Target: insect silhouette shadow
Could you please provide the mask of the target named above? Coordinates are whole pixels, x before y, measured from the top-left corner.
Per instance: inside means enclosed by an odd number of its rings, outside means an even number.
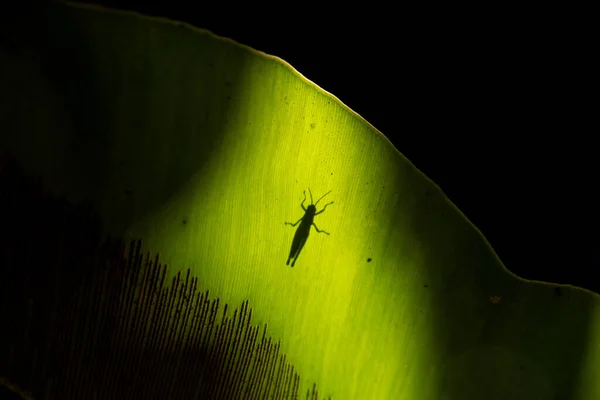
[[[327,203],[322,210],[317,212],[316,205],[328,194],[332,192],[330,191],[325,194],[314,203],[310,187],[309,190],[311,204],[306,207],[303,205],[306,200],[306,191],[303,191],[304,194],[304,198],[301,204],[302,209],[306,213],[296,223],[286,222],[284,224],[294,227],[300,223],[300,225],[297,229],[293,239],[289,255],[287,260],[286,265],[290,265],[290,260],[292,260],[291,267],[294,267],[298,257],[304,246],[309,236],[311,227],[314,226],[318,233],[324,233],[328,235],[331,234],[323,230],[320,230],[314,222],[314,217],[324,212],[327,206],[333,204],[333,202]]]

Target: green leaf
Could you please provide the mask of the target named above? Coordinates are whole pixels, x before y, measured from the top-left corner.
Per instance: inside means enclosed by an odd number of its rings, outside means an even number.
[[[230,304],[251,303],[255,323],[264,324],[301,375],[300,394],[318,382],[321,394],[339,399],[600,399],[600,301],[597,295],[578,288],[522,280],[506,270],[485,239],[446,196],[368,122],[279,59],[181,23],[92,7],[55,3],[38,13],[25,12],[12,24],[3,24],[0,52],[2,101],[0,110],[1,150],[14,155],[31,175],[41,175],[49,188],[76,203],[88,198],[99,211],[111,234],[143,239],[145,247],[159,253],[174,274],[189,267],[198,279],[198,286]],[[314,222],[330,236],[312,231],[293,269],[285,264],[296,229],[284,224],[302,218],[303,191],[309,188],[316,199],[331,190],[322,203],[334,201]]]

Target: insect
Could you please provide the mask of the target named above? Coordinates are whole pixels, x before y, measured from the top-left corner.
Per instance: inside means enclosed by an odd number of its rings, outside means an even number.
[[[323,213],[328,205],[333,204],[333,202],[327,203],[321,211],[317,212],[316,206],[330,191],[321,197],[317,202],[313,204],[313,198],[309,187],[311,203],[306,209],[303,204],[306,200],[306,194],[303,190],[304,196],[301,206],[305,213],[304,216],[295,223],[285,222],[285,224],[294,227],[299,223],[301,224],[297,229],[293,239],[289,255],[286,264],[289,265],[291,259],[293,259],[291,267],[294,267],[296,261],[308,238],[310,232],[311,226],[314,226],[317,232],[329,235],[329,233],[319,229],[314,222],[314,217],[319,214]]]

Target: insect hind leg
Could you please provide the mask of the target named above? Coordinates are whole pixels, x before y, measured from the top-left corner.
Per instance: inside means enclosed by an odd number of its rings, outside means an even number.
[[[293,268],[303,248],[306,243],[307,239],[307,237],[303,237],[300,241],[299,245],[297,249],[294,250],[296,251],[291,252],[289,257],[294,259],[293,260],[291,266]]]
[[[297,258],[299,251],[298,253],[298,249],[295,249],[293,247],[288,256],[288,258],[286,264],[287,265],[289,266],[290,264],[290,260],[292,260],[292,262],[291,266],[293,267]]]

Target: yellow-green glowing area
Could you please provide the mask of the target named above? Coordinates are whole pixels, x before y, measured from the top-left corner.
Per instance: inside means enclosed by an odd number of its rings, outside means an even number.
[[[282,341],[282,349],[297,366],[307,386],[313,381],[320,382],[324,393],[346,398],[384,398],[400,389],[403,379],[416,381],[411,375],[425,372],[418,367],[426,354],[417,355],[407,341],[418,331],[418,341],[427,341],[431,330],[427,316],[409,311],[412,305],[427,304],[427,292],[410,290],[411,285],[423,288],[423,277],[420,273],[421,249],[411,243],[409,226],[399,219],[390,230],[389,220],[408,193],[400,183],[408,165],[398,161],[397,153],[382,136],[374,138],[369,125],[277,60],[265,58],[247,65],[235,96],[220,149],[208,155],[197,149],[199,156],[209,158],[205,168],[196,174],[159,210],[148,215],[128,228],[130,235],[144,239],[144,245],[161,253],[161,259],[169,265],[190,268],[200,278],[199,285],[210,289],[212,294],[234,305],[249,299],[257,322],[268,324],[270,333]],[[305,207],[311,203],[309,188],[314,201],[331,191],[316,207],[319,212],[327,202],[333,202],[313,220],[318,228],[331,234],[318,233],[312,226],[308,239],[293,268],[286,263],[296,228],[284,223],[298,221],[304,214],[301,204],[306,191]],[[356,161],[362,159],[373,160],[366,165]],[[413,360],[410,369],[406,368],[407,360]],[[186,115],[193,119],[203,115]]]
[[[2,147],[10,150],[31,174],[39,174],[54,191],[76,201],[89,198],[112,234],[143,241],[143,247],[169,265],[167,281],[180,271],[191,269],[201,291],[235,308],[248,301],[254,325],[268,325],[268,333],[300,374],[300,395],[317,382],[320,395],[343,399],[449,400],[566,398],[579,400],[600,399],[599,297],[579,289],[526,281],[509,274],[479,231],[457,210],[440,189],[407,160],[382,134],[333,96],[306,79],[284,61],[178,23],[87,7],[53,4],[53,34],[38,34],[52,60],[64,57],[84,73],[60,77],[61,67],[43,71],[43,64],[2,51],[0,61],[11,74],[0,75],[0,82],[16,105],[0,108],[0,120],[19,128],[0,138]],[[306,191],[305,207],[310,204],[309,187],[315,201],[328,192],[316,211],[333,202],[313,219],[321,234],[313,227],[293,268],[286,264],[296,229],[285,222],[296,223],[305,213],[301,206]],[[404,127],[400,116],[397,130],[407,135],[420,134]],[[33,145],[45,152],[30,152]]]

